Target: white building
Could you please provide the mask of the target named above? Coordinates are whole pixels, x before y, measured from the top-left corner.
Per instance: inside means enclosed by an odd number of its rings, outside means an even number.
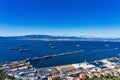
[[[97,67],[91,64],[89,64],[86,62],[83,63],[76,64],[72,64],[73,67],[77,69],[80,68],[88,69]]]

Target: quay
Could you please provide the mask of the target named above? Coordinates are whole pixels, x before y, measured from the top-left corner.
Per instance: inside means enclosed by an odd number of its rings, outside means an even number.
[[[83,50],[79,50],[75,51],[67,52],[56,54],[43,56],[41,57],[35,57],[28,59],[30,60],[34,60],[43,59],[50,58],[54,57],[59,56],[70,54],[81,52],[83,52]]]

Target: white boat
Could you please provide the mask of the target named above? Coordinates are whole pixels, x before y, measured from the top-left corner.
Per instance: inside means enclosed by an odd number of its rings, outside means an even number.
[[[119,48],[114,48],[116,50]]]
[[[109,47],[109,44],[104,45],[107,47]]]
[[[81,45],[76,45],[78,47]]]

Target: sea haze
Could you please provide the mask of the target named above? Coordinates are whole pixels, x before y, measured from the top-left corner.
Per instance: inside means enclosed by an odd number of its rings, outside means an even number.
[[[91,41],[48,41],[30,40],[0,40],[0,55],[1,53],[0,59],[0,63],[2,63],[8,61],[12,61],[23,60],[28,58],[32,58],[34,57],[50,55],[63,53],[66,52],[70,52],[79,50],[83,50],[83,52],[78,52],[70,54],[67,54],[50,58],[42,59],[31,61],[31,62],[34,67],[39,67],[37,68],[43,67],[47,67],[61,65],[75,63],[77,63],[85,61],[91,62],[95,60],[103,59],[104,58],[115,57],[119,57],[120,47],[120,42],[109,42]],[[20,52],[20,49],[31,49],[31,51],[25,52]],[[58,49],[51,49],[51,45],[54,45],[58,47]],[[16,50],[9,50],[9,48],[16,48]],[[26,45],[28,46],[19,47],[22,45]]]

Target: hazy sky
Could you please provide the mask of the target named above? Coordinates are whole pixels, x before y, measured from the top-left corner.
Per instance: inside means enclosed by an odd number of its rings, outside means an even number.
[[[120,0],[0,0],[0,36],[11,36],[20,35],[39,34],[58,35],[65,35],[65,36],[69,35],[90,37],[94,36],[95,37],[120,37]]]

